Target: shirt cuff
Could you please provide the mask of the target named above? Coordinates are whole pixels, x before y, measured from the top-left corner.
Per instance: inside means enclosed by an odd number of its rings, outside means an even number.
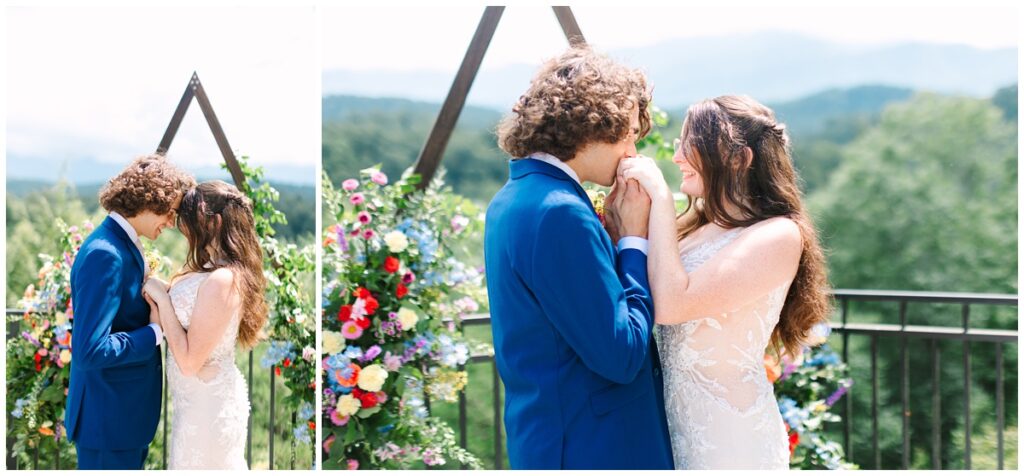
[[[620,239],[618,243],[618,252],[621,252],[626,249],[635,249],[640,251],[646,256],[648,253],[648,249],[649,243],[647,239],[635,236],[627,236]]]
[[[162,343],[163,339],[163,335],[162,330],[160,326],[154,323],[150,323],[149,325],[153,330],[155,334],[156,340],[156,345],[158,346]]]

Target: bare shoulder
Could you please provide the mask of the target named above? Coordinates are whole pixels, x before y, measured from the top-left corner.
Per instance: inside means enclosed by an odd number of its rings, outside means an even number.
[[[232,269],[224,267],[214,270],[202,284],[199,293],[214,297],[218,297],[224,299],[230,299],[236,294],[234,282],[235,277]]]
[[[795,221],[787,217],[773,217],[753,225],[749,231],[751,240],[754,247],[766,251],[800,254],[802,250],[802,238],[799,226]]]

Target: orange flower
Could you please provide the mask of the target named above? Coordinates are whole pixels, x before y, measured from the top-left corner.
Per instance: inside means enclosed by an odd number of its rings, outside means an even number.
[[[768,381],[774,384],[780,377],[782,372],[781,365],[771,356],[766,354],[764,357],[764,364]]]
[[[350,363],[348,368],[352,369],[351,376],[348,378],[344,378],[341,368],[335,371],[335,376],[340,385],[347,387],[355,387],[358,381],[359,373],[361,369],[357,364]]]
[[[55,432],[51,429],[46,427],[43,427],[39,428],[39,433],[48,436],[54,436]]]

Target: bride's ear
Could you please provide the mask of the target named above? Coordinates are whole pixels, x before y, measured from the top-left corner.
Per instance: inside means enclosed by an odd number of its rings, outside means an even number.
[[[740,171],[749,169],[752,163],[753,157],[753,153],[752,149],[748,146],[744,146],[741,151],[741,153],[737,157],[738,162],[736,164]]]

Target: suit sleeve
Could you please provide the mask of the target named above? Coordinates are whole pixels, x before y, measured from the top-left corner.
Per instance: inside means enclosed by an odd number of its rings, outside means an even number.
[[[587,207],[559,206],[548,211],[541,219],[537,236],[547,237],[548,241],[536,242],[531,264],[533,289],[541,307],[559,333],[581,358],[586,366],[603,377],[619,383],[627,383],[633,380],[645,361],[652,333],[653,319],[653,305],[648,285],[646,256],[637,249],[622,250],[617,268],[610,243],[602,238],[603,228]]]
[[[74,317],[72,336],[73,365],[86,370],[98,369],[144,361],[151,358],[156,349],[156,336],[154,330],[147,326],[132,331],[111,333],[112,324],[121,303],[122,283],[122,260],[116,253],[106,250],[96,249],[81,257],[84,261],[71,284],[75,286]]]

